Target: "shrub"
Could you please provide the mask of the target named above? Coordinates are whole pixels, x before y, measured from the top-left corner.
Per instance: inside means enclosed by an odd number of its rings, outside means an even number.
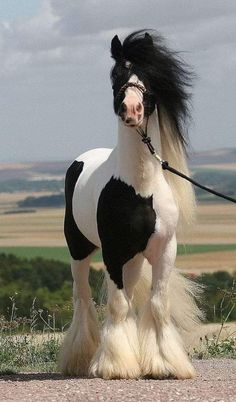
[[[231,276],[228,272],[223,271],[219,271],[212,274],[205,273],[198,277],[197,276],[197,281],[205,287],[203,302],[203,306],[205,310],[207,320],[211,322],[221,322],[227,317],[229,310],[231,315],[227,318],[230,320],[236,320],[236,310],[235,306],[236,302],[235,275]]]
[[[20,258],[13,255],[0,254],[0,313],[8,319],[11,317],[11,308],[12,302],[11,297],[13,296],[18,309],[17,314],[22,317],[26,317],[28,313],[29,307],[35,299],[34,305],[36,309],[42,309],[50,315],[55,314],[57,325],[61,326],[65,325],[71,319],[72,311],[72,278],[69,264],[58,261],[37,258],[29,260]],[[103,273],[92,270],[90,272],[90,281],[93,297],[96,303],[99,303],[99,293],[103,277]]]

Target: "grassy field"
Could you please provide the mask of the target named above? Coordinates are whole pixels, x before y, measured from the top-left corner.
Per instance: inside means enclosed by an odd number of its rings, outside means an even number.
[[[60,261],[65,262],[69,262],[70,258],[69,253],[67,247],[0,247],[0,253],[11,254],[24,258],[28,258],[29,259],[39,257],[47,259],[51,259]],[[178,245],[178,256],[183,256],[195,254],[218,253],[232,251],[236,251],[236,244],[200,244],[198,245],[195,244],[191,245]],[[100,262],[102,259],[102,255],[100,249],[93,257],[92,262]]]

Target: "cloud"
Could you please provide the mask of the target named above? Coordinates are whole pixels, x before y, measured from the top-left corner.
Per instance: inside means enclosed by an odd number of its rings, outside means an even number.
[[[233,47],[236,28],[236,6],[234,1],[227,1],[227,8],[222,1],[214,0],[214,7],[212,7],[212,0],[204,1],[193,0],[191,8],[186,6],[188,2],[184,0],[178,0],[178,7],[174,0],[150,0],[137,2],[133,0],[126,1],[124,7],[124,0],[118,0],[112,4],[107,0],[89,0],[85,2],[80,0],[44,0],[40,13],[34,17],[0,25],[0,44],[2,59],[2,69],[6,72],[19,67],[22,62],[23,66],[34,61],[52,64],[54,59],[55,64],[76,62],[81,63],[87,58],[96,56],[98,64],[103,55],[103,51],[108,51],[111,38],[116,32],[123,36],[132,30],[145,27],[158,29],[168,37],[168,42],[179,49],[196,54],[231,42]]]
[[[51,0],[51,4],[54,14],[59,17],[58,26],[61,31],[68,35],[88,34],[100,32],[104,30],[104,26],[110,30],[118,28],[137,27],[151,27],[155,28],[183,24],[201,20],[207,20],[218,17],[227,16],[235,12],[235,1],[227,1],[227,8],[222,0],[207,1],[191,0],[191,7],[188,0],[167,0],[151,0],[141,1],[131,0],[127,1],[121,0],[112,3],[107,0],[96,1],[92,0],[83,1],[79,0],[71,0],[67,1],[61,0]]]
[[[195,89],[193,118],[195,124],[190,133],[193,146],[197,149],[204,147],[218,147],[235,144],[232,133],[236,122],[234,108],[236,101],[235,89],[236,66],[236,4],[234,0],[191,0],[191,7],[188,0],[131,0],[111,2],[107,0],[44,0],[41,8],[37,15],[8,22],[0,22],[0,82],[2,93],[0,100],[1,136],[2,149],[6,159],[11,156],[14,149],[16,159],[54,157],[54,159],[67,158],[78,148],[78,153],[94,146],[114,146],[116,125],[112,110],[112,100],[109,79],[109,73],[112,63],[109,52],[111,38],[117,33],[123,38],[129,32],[144,27],[157,29],[167,38],[167,42],[172,48],[184,51],[183,56],[194,68],[198,76]],[[212,143],[204,133],[214,131],[216,140]],[[16,137],[20,139],[22,147],[15,150]],[[221,138],[224,130],[225,137]]]

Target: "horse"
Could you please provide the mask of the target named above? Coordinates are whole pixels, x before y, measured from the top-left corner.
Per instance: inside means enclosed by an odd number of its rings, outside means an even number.
[[[132,33],[126,37],[122,44],[117,35],[111,40],[111,55],[115,62],[111,74],[114,103],[114,111],[118,118],[118,141],[114,149],[101,148],[87,151],[78,157],[67,170],[65,181],[65,197],[66,201],[64,231],[71,257],[71,268],[73,279],[73,301],[74,311],[71,325],[65,337],[60,354],[60,369],[65,375],[99,377],[106,379],[136,379],[145,377],[159,379],[171,377],[179,379],[194,378],[195,372],[185,347],[185,337],[188,330],[198,324],[201,313],[195,302],[196,286],[176,271],[175,264],[177,245],[176,232],[179,221],[182,226],[191,222],[195,205],[194,193],[190,184],[163,171],[160,164],[151,156],[147,147],[138,134],[140,129],[148,135],[149,140],[162,157],[170,161],[177,168],[188,175],[186,159],[187,131],[192,73],[176,53],[168,48],[155,30],[141,30]],[[88,281],[91,257],[98,248],[102,250],[108,292],[107,299],[107,316],[101,332]]]

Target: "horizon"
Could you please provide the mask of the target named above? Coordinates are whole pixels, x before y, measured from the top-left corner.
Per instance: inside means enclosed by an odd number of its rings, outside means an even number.
[[[191,158],[198,157],[206,155],[214,156],[218,156],[220,159],[220,156],[228,153],[228,152],[232,153],[231,152],[235,153],[235,164],[236,162],[236,146],[231,146],[233,147],[215,148],[214,148],[206,150],[195,150],[192,152],[188,152],[187,156],[187,160],[190,162]],[[74,157],[67,157],[63,159],[52,158],[48,159],[35,159],[13,160],[1,160],[0,158],[0,164],[3,165],[12,165],[17,164],[21,165],[25,164],[44,163],[61,163],[73,161],[79,154]],[[229,162],[230,164],[233,162]]]

